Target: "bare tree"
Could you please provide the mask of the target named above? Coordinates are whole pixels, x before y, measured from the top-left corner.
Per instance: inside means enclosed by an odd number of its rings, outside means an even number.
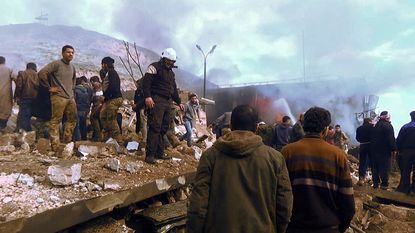
[[[135,81],[134,74],[131,61],[137,66],[141,74],[141,78],[142,77],[144,76],[140,63],[139,55],[135,41],[133,44],[134,51],[134,55],[131,51],[129,43],[123,40],[123,42],[127,55],[126,60],[119,56],[119,58],[121,61],[124,67],[133,80]]]

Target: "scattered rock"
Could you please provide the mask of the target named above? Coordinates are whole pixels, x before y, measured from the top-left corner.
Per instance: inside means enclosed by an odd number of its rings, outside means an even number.
[[[61,186],[65,186],[75,184],[78,182],[81,177],[81,163],[79,163],[72,161],[63,161],[56,165],[50,166],[48,169],[48,176],[50,181],[55,185]]]
[[[34,186],[35,179],[32,177],[26,174],[20,174],[17,181],[25,185],[26,185],[31,188],[32,187]]]
[[[60,198],[56,196],[52,196],[54,195],[50,196],[50,199],[54,202],[59,202],[60,200]]]
[[[5,198],[4,197],[2,201],[5,205],[6,204],[10,202],[14,200],[13,199],[12,197],[6,197]]]
[[[72,156],[74,147],[74,142],[71,142],[67,144],[66,145],[63,150],[62,153],[62,157],[64,158],[68,158]]]
[[[115,158],[113,158],[109,159],[109,160],[105,167],[113,171],[119,172],[120,168],[120,162],[119,160]]]
[[[139,143],[136,141],[131,141],[127,143],[127,147],[126,147],[128,151],[134,151],[138,150],[139,146]]]
[[[132,173],[136,173],[138,170],[139,169],[144,166],[142,163],[128,162],[125,168],[128,172]]]
[[[40,204],[44,203],[44,199],[43,199],[39,197],[39,198],[36,199],[36,201],[39,205]]]
[[[122,148],[115,139],[111,138],[110,138],[104,143],[114,145],[117,152],[120,153],[122,152]]]
[[[120,184],[117,183],[113,181],[105,181],[103,185],[103,189],[106,190],[116,190],[114,191],[121,189],[121,188]]]

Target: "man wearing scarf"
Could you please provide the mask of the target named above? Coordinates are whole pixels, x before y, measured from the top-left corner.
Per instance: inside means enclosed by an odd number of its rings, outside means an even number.
[[[380,113],[379,119],[374,128],[372,132],[371,151],[372,157],[373,159],[372,164],[372,168],[373,188],[379,188],[379,183],[381,182],[380,187],[385,190],[388,188],[388,175],[391,165],[391,157],[396,154],[396,146],[393,127],[390,122],[390,115],[386,110]]]

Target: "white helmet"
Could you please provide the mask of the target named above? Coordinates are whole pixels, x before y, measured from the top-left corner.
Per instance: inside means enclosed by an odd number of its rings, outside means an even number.
[[[162,53],[162,58],[166,58],[170,60],[176,61],[176,51],[172,48],[166,48]]]

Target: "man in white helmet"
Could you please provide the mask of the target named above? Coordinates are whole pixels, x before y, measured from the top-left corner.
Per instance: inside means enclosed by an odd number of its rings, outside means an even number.
[[[176,54],[175,50],[171,48],[167,48],[162,53],[161,59],[157,62],[150,64],[143,79],[143,92],[148,116],[148,126],[149,128],[147,136],[146,155],[145,162],[154,164],[156,159],[171,159],[164,154],[164,150],[163,137],[166,133],[169,127],[170,117],[170,104],[172,100],[178,104],[182,110],[183,106],[179,97],[175,80],[175,75],[172,69],[176,60]]]

